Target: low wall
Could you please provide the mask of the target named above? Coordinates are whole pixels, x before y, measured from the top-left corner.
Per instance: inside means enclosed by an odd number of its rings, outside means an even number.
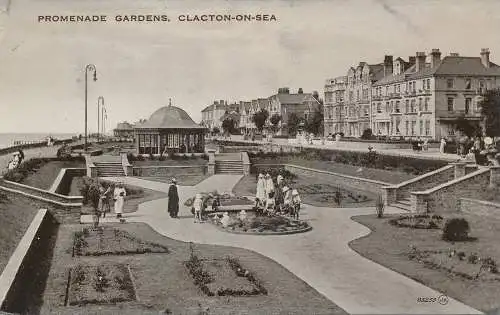
[[[460,198],[485,198],[487,195],[487,189],[490,183],[490,178],[491,174],[490,169],[482,169],[425,191],[413,192],[411,197],[412,209],[419,213],[426,212],[435,212],[439,213],[444,212],[456,212],[460,207]]]
[[[49,210],[52,216],[56,219],[58,223],[76,224],[80,222],[80,216],[82,205],[82,203],[62,203],[36,195],[33,195],[27,192],[10,188],[0,185],[0,190],[4,191],[8,195],[13,195],[26,197],[33,206],[37,208],[45,208]],[[79,196],[75,196],[75,198],[83,199],[83,197]]]
[[[86,168],[64,168],[60,170],[60,171],[57,177],[48,192],[55,193],[61,195],[68,195],[69,193],[71,183],[74,177],[81,177],[86,175]]]
[[[467,198],[460,198],[459,201],[460,206],[459,210],[464,213],[472,214],[481,216],[498,218],[500,214],[500,203],[496,203],[487,201],[480,200]]]
[[[57,203],[68,204],[77,203],[81,203],[84,197],[78,196],[68,196],[30,186],[10,181],[4,180],[0,181],[0,185],[4,187],[24,192],[33,196],[51,200]]]
[[[208,169],[208,165],[186,165],[184,166],[149,166],[133,167],[133,176],[146,177],[173,177],[181,175],[203,175],[207,173]]]
[[[279,168],[283,167],[294,174],[301,176],[313,177],[318,179],[322,182],[328,183],[341,186],[348,188],[371,193],[378,195],[383,193],[383,187],[390,185],[389,183],[341,174],[295,165],[289,164],[256,164],[252,166],[253,174],[271,168]]]
[[[453,165],[448,165],[435,171],[434,171],[398,184],[390,187],[396,187],[396,199],[400,199],[409,198],[412,191],[419,191],[431,188],[436,186],[447,182],[454,179],[454,174],[455,170]]]
[[[37,307],[40,303],[41,295],[43,292],[50,268],[50,265],[57,232],[57,223],[46,209],[41,209],[36,215],[9,260],[7,265],[0,276],[0,309],[7,312],[29,314],[33,314],[37,313]]]

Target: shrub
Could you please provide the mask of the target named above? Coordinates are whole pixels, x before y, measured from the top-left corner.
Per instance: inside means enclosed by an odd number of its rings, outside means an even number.
[[[131,162],[136,161],[137,159],[137,158],[134,154],[130,153],[128,153],[127,156],[128,161]]]
[[[468,239],[468,234],[470,229],[468,221],[463,218],[454,218],[447,220],[443,229],[443,233],[442,238],[447,241],[462,241]]]
[[[376,213],[378,218],[382,218],[383,217],[385,205],[384,202],[382,195],[378,195],[378,197],[376,201],[375,207],[376,209]]]
[[[138,156],[137,154],[136,160],[139,161],[144,161],[145,160],[144,156],[139,154]]]
[[[166,156],[162,154],[162,156],[161,154],[158,160],[161,161],[165,161],[166,160]]]

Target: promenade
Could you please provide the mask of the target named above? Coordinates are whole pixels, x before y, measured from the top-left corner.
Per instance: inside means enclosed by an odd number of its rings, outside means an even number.
[[[308,144],[290,143],[288,139],[274,138],[269,143],[266,139],[260,140],[243,140],[242,135],[232,135],[230,139],[232,141],[244,142],[250,144],[266,145],[267,144],[284,145],[298,147],[320,149],[328,149],[359,152],[368,152],[368,146],[370,145],[375,146],[375,151],[385,155],[404,157],[410,157],[424,159],[440,160],[450,162],[454,162],[460,159],[459,155],[447,153],[440,153],[438,148],[431,148],[427,151],[416,152],[411,149],[393,149],[377,148],[377,143],[343,141],[336,142],[334,141],[325,141],[325,144]],[[230,140],[221,137],[217,140]]]
[[[217,190],[222,193],[230,191],[243,175],[214,175],[195,186],[179,186],[180,210],[180,219],[171,219],[167,212],[167,198],[146,202],[140,205],[137,212],[125,214],[126,220],[130,222],[142,222],[149,225],[160,234],[181,241],[239,247],[255,251],[274,260],[282,265],[349,313],[354,314],[480,314],[480,312],[450,297],[446,305],[435,303],[417,303],[417,297],[440,297],[440,293],[361,256],[348,247],[348,242],[370,233],[369,229],[351,220],[352,216],[376,213],[373,207],[353,209],[314,207],[306,204],[300,215],[313,226],[313,230],[307,233],[283,236],[265,236],[232,234],[221,231],[210,224],[195,224],[189,209],[183,204],[186,199],[193,196],[196,192]],[[164,192],[168,191],[169,184],[154,182],[131,177],[107,178],[114,181],[122,180],[127,184]],[[397,209],[388,207],[386,213],[398,213]],[[91,222],[91,217],[83,216],[81,222]],[[116,218],[105,218],[102,222],[115,222]]]

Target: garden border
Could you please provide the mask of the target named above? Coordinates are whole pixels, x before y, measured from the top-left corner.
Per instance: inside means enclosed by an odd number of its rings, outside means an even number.
[[[51,186],[48,191],[49,192],[67,196],[66,194],[64,194],[58,193],[61,191],[61,187],[62,183],[67,184],[68,184],[68,178],[72,180],[74,177],[79,176],[85,176],[86,174],[86,168],[62,168]],[[70,199],[73,196],[68,196]]]
[[[211,223],[209,224],[211,224],[216,228],[224,232],[233,234],[252,235],[259,235],[263,236],[276,235],[287,235],[303,233],[311,231],[313,228],[308,222],[308,227],[298,230],[282,232],[248,232],[234,231],[226,229],[223,228],[215,224]]]

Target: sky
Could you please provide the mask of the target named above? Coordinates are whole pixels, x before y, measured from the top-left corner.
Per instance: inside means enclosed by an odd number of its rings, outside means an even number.
[[[196,122],[201,119],[201,110],[215,100],[237,101],[270,96],[280,87],[289,87],[293,93],[300,87],[306,92],[317,90],[322,95],[325,79],[346,74],[349,67],[361,62],[376,63],[382,62],[385,54],[406,59],[417,51],[427,52],[438,47],[445,56],[454,51],[464,56],[479,56],[480,48],[490,48],[492,61],[500,63],[500,43],[497,33],[500,27],[500,0],[411,0],[247,1],[243,0],[225,1],[195,0],[190,1],[130,0],[0,0],[0,132],[17,132],[84,133],[85,64],[96,64],[98,81],[88,81],[88,119],[89,133],[97,130],[97,98],[103,95],[108,114],[107,131],[123,120],[132,122],[148,117],[157,109],[168,104],[168,100],[187,111]],[[277,22],[179,22],[178,15],[211,14],[275,14]],[[38,23],[38,15],[83,15],[88,14],[108,15],[108,23]],[[114,16],[118,14],[166,14],[171,21],[162,23],[114,22]]]

